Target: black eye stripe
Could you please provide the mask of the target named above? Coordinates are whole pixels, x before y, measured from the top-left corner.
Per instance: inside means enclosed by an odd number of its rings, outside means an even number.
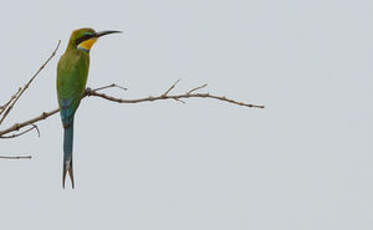
[[[86,34],[87,35],[84,35],[81,37],[77,39],[76,38],[75,44],[78,45],[82,42],[91,38],[95,36],[94,35],[90,35]]]

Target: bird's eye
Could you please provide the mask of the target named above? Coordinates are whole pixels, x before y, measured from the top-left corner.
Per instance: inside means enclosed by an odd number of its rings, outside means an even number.
[[[86,32],[83,36],[77,39],[76,39],[75,43],[77,44],[75,45],[79,45],[80,43],[93,37],[93,34],[88,33]]]
[[[92,33],[90,32],[84,32],[84,35],[92,36]]]

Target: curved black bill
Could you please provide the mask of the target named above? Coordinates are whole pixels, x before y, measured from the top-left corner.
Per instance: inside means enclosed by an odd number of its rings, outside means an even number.
[[[116,31],[111,30],[107,31],[98,32],[95,34],[95,38],[96,36],[97,38],[105,35],[116,33],[122,33],[122,31]]]

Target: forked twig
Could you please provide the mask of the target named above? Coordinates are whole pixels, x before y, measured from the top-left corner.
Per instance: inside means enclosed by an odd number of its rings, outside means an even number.
[[[55,55],[60,45],[61,41],[59,40],[55,49],[45,62],[43,63],[37,71],[30,79],[25,85],[22,89],[17,95],[14,100],[10,103],[9,107],[8,107],[3,115],[0,120],[0,124],[3,122],[13,108],[16,103],[23,94],[28,88],[33,81]]]

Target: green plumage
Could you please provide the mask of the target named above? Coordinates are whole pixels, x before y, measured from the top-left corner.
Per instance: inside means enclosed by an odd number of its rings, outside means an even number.
[[[57,72],[57,88],[58,102],[61,109],[63,105],[63,100],[72,100],[69,105],[69,109],[73,114],[77,108],[84,93],[86,85],[88,73],[89,65],[89,53],[86,51],[77,48],[75,41],[82,36],[87,32],[95,33],[92,29],[81,29],[73,32],[70,39],[68,46],[65,52],[61,57],[58,63]]]
[[[72,184],[72,187],[74,187],[72,160],[73,136],[74,115],[84,94],[87,80],[89,65],[89,50],[79,49],[76,40],[87,34],[95,34],[94,30],[90,29],[81,29],[73,32],[66,50],[59,60],[57,70],[57,91],[58,101],[60,109],[60,113],[64,129],[64,155],[63,178],[63,187],[65,187],[65,182],[66,174],[69,173]]]
[[[65,106],[64,101],[69,104],[67,109],[70,110],[71,114],[66,114],[67,116],[71,115],[75,112],[78,107],[85,90],[87,80],[89,64],[89,54],[84,51],[79,50],[74,48],[70,49],[68,48],[64,54],[60,59],[57,70],[57,88],[58,102],[61,109]],[[64,126],[68,125],[68,120],[65,121]],[[62,117],[63,120],[66,117]]]

